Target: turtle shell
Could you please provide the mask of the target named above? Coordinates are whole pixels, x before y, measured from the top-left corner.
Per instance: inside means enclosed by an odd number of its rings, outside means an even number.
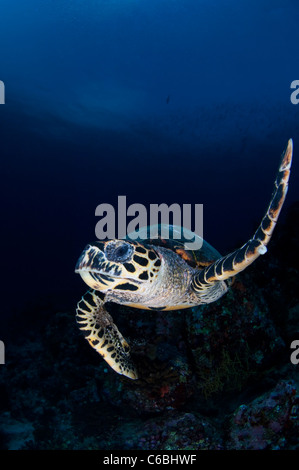
[[[185,228],[173,225],[157,224],[159,225],[146,226],[128,234],[126,238],[147,245],[151,245],[163,247],[171,250],[176,253],[182,258],[192,267],[204,268],[212,263],[221,257],[221,254],[207,242],[190,230]]]

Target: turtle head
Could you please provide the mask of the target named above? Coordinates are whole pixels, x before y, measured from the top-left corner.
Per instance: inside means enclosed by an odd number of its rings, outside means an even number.
[[[75,272],[80,274],[85,283],[92,288],[102,292],[110,291],[114,289],[120,292],[131,292],[138,291],[144,283],[151,282],[157,277],[161,264],[161,259],[157,252],[150,246],[143,245],[134,241],[113,239],[104,242],[98,241],[85,247],[76,265]]]

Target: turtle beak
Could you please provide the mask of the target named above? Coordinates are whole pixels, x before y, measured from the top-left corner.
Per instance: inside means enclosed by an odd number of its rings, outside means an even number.
[[[104,287],[101,281],[100,276],[97,272],[100,268],[103,263],[104,254],[96,247],[89,245],[87,245],[80,256],[75,267],[75,272],[79,274],[84,282],[90,287],[96,290],[100,290]]]
[[[86,265],[85,254],[85,249],[80,256],[76,264],[75,269],[75,273],[79,273],[84,267]]]
[[[78,273],[86,284],[93,289],[105,292],[110,288],[114,281],[114,276],[118,276],[120,272],[119,268],[112,264],[108,263],[104,253],[97,245],[87,245],[79,258],[75,267],[75,272]]]
[[[100,270],[104,260],[104,254],[95,246],[87,245],[79,258],[75,267],[75,272],[80,274],[82,270],[83,271],[95,271]]]

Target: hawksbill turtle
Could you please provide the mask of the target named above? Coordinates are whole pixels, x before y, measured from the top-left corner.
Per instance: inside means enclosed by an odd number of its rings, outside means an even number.
[[[91,289],[81,299],[77,305],[76,319],[88,342],[116,372],[132,379],[138,379],[138,374],[130,356],[130,347],[118,329],[109,313],[105,309],[105,302],[112,302],[141,309],[160,310],[178,310],[216,301],[228,291],[234,276],[245,269],[261,255],[265,253],[287,193],[293,150],[293,144],[291,138],[281,158],[270,204],[256,232],[242,247],[224,256],[202,239],[202,246],[198,251],[185,250],[183,240],[166,240],[161,237],[139,241],[127,239],[116,239],[96,242],[87,245],[78,260],[75,270]],[[175,226],[171,230],[178,230]]]

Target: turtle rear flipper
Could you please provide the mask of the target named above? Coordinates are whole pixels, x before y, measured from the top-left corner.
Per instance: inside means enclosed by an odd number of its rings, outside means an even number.
[[[111,316],[106,310],[103,302],[95,290],[90,290],[85,294],[77,305],[76,314],[76,318],[80,328],[83,332],[86,338],[89,343],[117,373],[124,375],[132,379],[137,379],[138,375],[135,367],[131,360],[129,352],[130,348],[128,344],[119,331]]]
[[[270,204],[264,217],[263,218],[259,227],[251,239],[239,249],[219,259],[212,264],[201,271],[194,274],[192,286],[196,293],[200,294],[212,287],[219,281],[224,281],[234,276],[243,270],[262,254],[266,253],[267,249],[266,247],[271,237],[277,221],[287,193],[291,165],[292,161],[293,145],[292,139],[290,139],[286,149],[283,154],[277,176],[274,185],[274,190]]]

